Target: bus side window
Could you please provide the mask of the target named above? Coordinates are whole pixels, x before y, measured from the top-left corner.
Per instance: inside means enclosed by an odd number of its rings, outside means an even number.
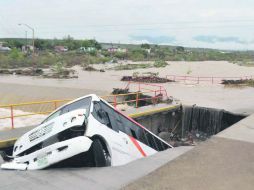
[[[92,114],[96,120],[100,122],[101,123],[103,123],[103,119],[100,117],[98,113],[101,108],[99,104],[96,102],[94,102],[93,105],[93,110]]]
[[[132,135],[131,136],[138,140],[136,133],[133,129],[130,129]]]
[[[136,124],[125,117],[121,115],[120,116],[121,120],[123,124],[123,126],[125,129],[125,133],[128,135],[133,137],[139,141],[145,144],[147,143],[145,138],[144,137],[144,130],[140,127],[136,125]]]
[[[145,135],[145,130],[144,129],[140,129],[140,135],[139,133],[140,140],[141,142],[149,146],[148,141]]]
[[[122,120],[122,117],[124,117],[115,110],[107,105],[103,102],[100,102],[100,104],[103,110],[107,112],[111,123],[112,129],[117,132],[122,131],[124,133],[126,133],[126,131],[124,123]]]
[[[94,102],[94,107],[92,115],[93,115],[95,119],[101,123],[106,125],[110,128],[112,128],[109,118],[108,113],[104,111],[99,102]]]
[[[133,130],[132,123],[126,118],[122,115],[119,114],[120,119],[122,124],[122,128],[123,127],[126,134],[135,138],[136,138],[135,130]]]
[[[156,137],[154,135],[155,142],[157,146],[159,151],[160,151],[164,150],[163,145],[162,145],[160,140]]]
[[[158,149],[155,142],[153,135],[146,131],[145,130],[145,134],[148,140],[150,147],[158,151]]]
[[[169,146],[163,142],[161,142],[163,146],[163,150],[165,150],[169,148]]]
[[[119,132],[119,127],[121,124],[119,121],[118,115],[115,111],[114,113],[113,110],[109,110],[108,115],[109,115],[109,119],[110,119],[112,125],[112,129],[118,132]]]

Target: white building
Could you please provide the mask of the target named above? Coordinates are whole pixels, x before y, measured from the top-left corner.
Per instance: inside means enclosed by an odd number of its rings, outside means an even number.
[[[11,50],[11,48],[4,46],[5,42],[0,42],[0,52],[7,52]]]
[[[80,46],[79,51],[86,52],[92,52],[96,51],[96,48],[94,47],[81,47]]]

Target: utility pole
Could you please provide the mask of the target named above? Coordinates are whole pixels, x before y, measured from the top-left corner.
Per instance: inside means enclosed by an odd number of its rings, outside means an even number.
[[[26,43],[26,47],[27,49],[28,42],[27,35],[27,31],[25,31],[25,37]]]
[[[23,23],[19,23],[18,25],[20,26],[23,25],[32,30],[32,35],[33,43],[32,41],[33,51],[33,56],[34,58],[35,45],[34,32],[35,34],[34,29],[33,27],[32,29],[32,27],[28,25]]]

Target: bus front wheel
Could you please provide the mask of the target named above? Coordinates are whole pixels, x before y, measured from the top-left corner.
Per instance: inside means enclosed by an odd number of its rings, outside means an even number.
[[[106,148],[99,139],[94,139],[92,146],[92,149],[94,161],[96,167],[102,167],[109,166],[110,164],[110,156],[107,149]]]

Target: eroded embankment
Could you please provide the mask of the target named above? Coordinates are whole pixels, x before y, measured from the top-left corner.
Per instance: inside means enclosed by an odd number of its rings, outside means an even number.
[[[176,146],[183,145],[191,145],[198,141],[203,141],[236,123],[242,119],[246,117],[246,115],[235,114],[221,109],[208,108],[204,107],[192,106],[183,106],[177,109],[165,111],[151,115],[143,116],[135,119],[140,123],[157,135],[172,143],[172,144]]]

